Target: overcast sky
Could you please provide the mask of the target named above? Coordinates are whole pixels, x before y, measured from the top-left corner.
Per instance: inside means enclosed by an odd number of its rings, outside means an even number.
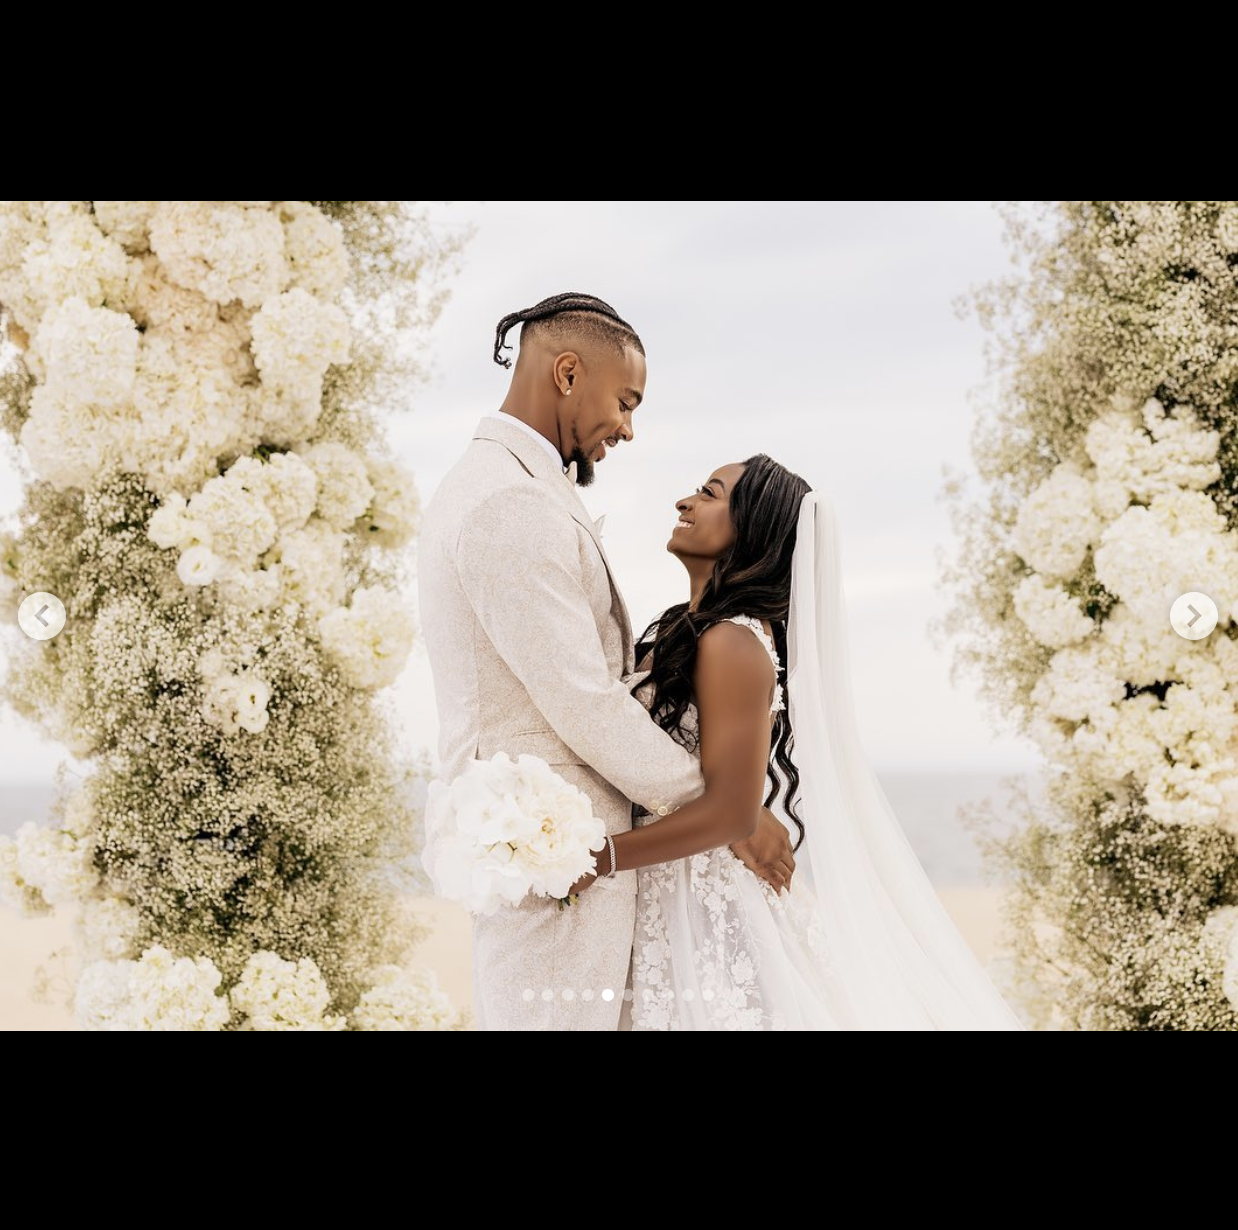
[[[943,464],[969,469],[970,393],[983,379],[982,334],[974,321],[955,316],[956,298],[1009,268],[999,220],[988,202],[746,203],[460,203],[433,207],[437,225],[476,227],[432,339],[434,373],[392,422],[392,439],[427,500],[485,412],[500,405],[510,376],[489,358],[499,317],[565,289],[597,294],[635,325],[646,346],[649,372],[645,399],[635,417],[636,439],[608,456],[584,498],[595,516],[606,513],[605,544],[639,630],[657,610],[686,596],[686,575],[664,548],[675,519],[673,504],[719,465],[765,451],[829,494],[839,514],[860,732],[878,769],[1019,769],[1036,763],[1026,743],[995,732],[969,686],[951,686],[948,655],[935,652],[926,627],[945,602],[936,587],[936,549],[951,543],[947,514],[940,498]],[[0,783],[49,776],[62,753],[5,713]],[[436,730],[428,664],[419,648],[395,693],[412,741],[434,745]],[[16,475],[0,460],[0,514],[19,504]]]

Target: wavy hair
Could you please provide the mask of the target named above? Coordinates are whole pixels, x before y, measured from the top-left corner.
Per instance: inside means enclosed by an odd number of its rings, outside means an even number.
[[[730,616],[743,615],[769,622],[781,666],[778,682],[785,686],[787,651],[786,629],[791,591],[791,567],[801,502],[811,488],[807,482],[764,454],[749,458],[731,493],[728,510],[735,529],[735,543],[718,558],[695,611],[686,602],[667,609],[648,626],[636,648],[636,660],[642,663],[651,652],[652,664],[646,682],[654,687],[650,710],[653,720],[693,751],[696,739],[681,723],[694,694],[693,683],[699,638],[709,627]],[[772,755],[767,771],[771,786],[764,805],[768,807],[783,793],[786,811],[799,831],[796,850],[803,839],[805,829],[797,813],[799,774],[791,758],[795,741],[787,709],[777,713],[772,734]]]

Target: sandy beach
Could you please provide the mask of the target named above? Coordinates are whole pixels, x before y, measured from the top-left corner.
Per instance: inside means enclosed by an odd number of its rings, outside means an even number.
[[[69,921],[55,916],[36,919],[20,919],[7,910],[0,910],[0,1031],[58,1031],[75,1029],[72,1017],[63,1004],[71,958],[57,954],[71,948],[72,939]],[[433,934],[418,950],[420,962],[435,971],[441,984],[458,1006],[467,1007],[471,1000],[470,977],[469,918],[459,907],[426,897],[415,901],[411,907],[433,928]],[[965,886],[938,888],[939,897],[982,962],[990,962],[998,954],[1000,890],[986,887]],[[33,993],[37,983],[47,984],[53,1002],[36,1002]]]

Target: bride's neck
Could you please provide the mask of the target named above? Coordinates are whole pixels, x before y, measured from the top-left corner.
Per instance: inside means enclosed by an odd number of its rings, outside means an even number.
[[[689,608],[695,610],[698,606],[705,587],[713,571],[713,561],[702,561],[698,564],[694,561],[684,561],[690,579],[690,593]]]

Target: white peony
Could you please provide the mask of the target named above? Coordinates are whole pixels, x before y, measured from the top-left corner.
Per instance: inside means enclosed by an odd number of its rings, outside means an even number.
[[[414,641],[414,623],[411,616],[403,609],[401,596],[393,591],[379,588],[359,588],[354,592],[350,609],[339,608],[318,621],[324,648],[337,664],[345,678],[354,686],[364,688],[384,687],[394,682],[401,672]]]
[[[252,309],[277,295],[287,283],[288,273],[285,259],[283,230],[277,217],[267,208],[250,208],[231,202],[161,202],[150,222],[150,244],[173,280],[222,305],[237,300]]]
[[[181,556],[177,566],[177,575],[186,586],[205,586],[211,584],[220,574],[223,569],[223,561],[205,546],[196,546],[188,549]]]
[[[1052,577],[1069,577],[1075,573],[1084,560],[1088,548],[1099,540],[1100,522],[1093,508],[1091,484],[1072,467],[1064,464],[1059,466],[1025,500],[1019,510],[1012,539],[1015,550],[1031,568]]]
[[[353,1014],[352,1025],[356,1031],[451,1031],[463,1028],[463,1018],[453,1007],[449,998],[440,988],[433,972],[421,969],[406,970],[394,964],[376,968],[372,973],[373,984],[361,997]]]
[[[1016,614],[1039,643],[1051,648],[1061,648],[1084,639],[1095,630],[1096,625],[1081,609],[1077,601],[1060,586],[1047,583],[1043,577],[1034,574],[1024,578],[1016,588],[1013,595]]]
[[[504,903],[517,903],[529,893],[563,899],[574,882],[596,865],[593,853],[604,845],[605,827],[593,813],[589,797],[563,780],[540,758],[522,754],[515,763],[503,752],[486,761],[474,761],[449,785],[436,781],[429,789],[425,811],[426,841],[423,863],[439,895],[456,901],[474,913],[492,914]]]
[[[282,959],[271,951],[259,951],[250,957],[230,995],[232,1008],[247,1018],[241,1029],[248,1031],[275,1032],[338,1031],[344,1029],[344,1018],[325,1015],[330,1002],[330,992],[316,963],[311,959],[303,958],[295,962]]]

